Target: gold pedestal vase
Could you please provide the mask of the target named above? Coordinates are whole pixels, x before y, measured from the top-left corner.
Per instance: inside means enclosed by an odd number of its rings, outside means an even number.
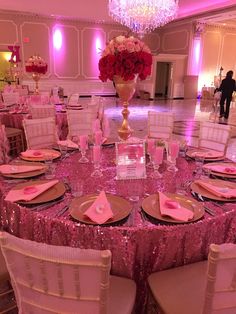
[[[128,121],[129,112],[128,107],[130,99],[133,97],[135,90],[137,77],[134,78],[136,79],[126,81],[124,80],[119,76],[114,76],[113,81],[114,81],[116,90],[123,104],[123,111],[122,109],[123,121],[121,126],[118,130],[118,133],[121,140],[127,140],[131,135],[133,131],[130,127]]]
[[[34,92],[37,96],[39,93],[39,87],[38,83],[41,77],[41,74],[36,72],[35,71],[32,75],[32,77],[35,82],[35,88]]]

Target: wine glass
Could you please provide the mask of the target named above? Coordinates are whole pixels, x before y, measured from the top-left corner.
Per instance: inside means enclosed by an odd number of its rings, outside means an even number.
[[[86,135],[81,135],[79,138],[79,139],[81,154],[82,155],[80,159],[79,158],[79,163],[88,163],[89,161],[89,160],[86,156],[86,151],[88,148],[88,136]]]
[[[169,144],[169,149],[168,153],[169,157],[170,165],[167,169],[167,171],[174,172],[178,171],[178,168],[176,166],[176,158],[178,157],[179,151],[179,142],[173,141],[170,143]]]
[[[159,172],[159,168],[163,161],[164,149],[164,147],[162,146],[157,146],[153,151],[152,157],[154,169],[154,171],[151,175],[151,178],[156,179],[162,178],[162,174]]]

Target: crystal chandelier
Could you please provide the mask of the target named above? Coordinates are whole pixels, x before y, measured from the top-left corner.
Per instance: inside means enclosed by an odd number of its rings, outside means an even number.
[[[176,17],[178,8],[178,0],[109,0],[109,15],[116,21],[128,27],[134,32],[138,33],[142,36],[146,33],[152,32],[156,28],[164,25],[171,21]]]

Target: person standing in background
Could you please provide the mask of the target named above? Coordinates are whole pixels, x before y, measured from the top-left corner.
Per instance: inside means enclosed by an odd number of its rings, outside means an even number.
[[[222,80],[219,90],[220,92],[221,90],[222,94],[220,102],[220,121],[218,122],[222,122],[222,118],[224,118],[224,122],[228,123],[227,122],[229,115],[230,105],[232,98],[232,94],[236,89],[235,80],[231,77],[233,77],[233,71],[231,70],[226,73],[226,78]],[[226,102],[226,108],[224,108],[225,100]]]

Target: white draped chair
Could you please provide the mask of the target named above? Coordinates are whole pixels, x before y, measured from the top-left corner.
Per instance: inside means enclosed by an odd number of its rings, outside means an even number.
[[[74,137],[77,137],[81,135],[85,135],[92,136],[94,132],[94,124],[97,118],[97,114],[93,110],[89,110],[83,109],[85,110],[67,110],[68,131],[68,138],[71,139]]]
[[[57,144],[58,140],[57,129],[54,117],[47,117],[49,118],[33,119],[24,119],[23,121],[23,125],[25,133],[27,145],[28,150],[29,149],[33,149],[48,148],[53,147]]]
[[[4,232],[0,233],[0,241],[2,249],[11,278],[14,283],[13,287],[15,292],[19,310],[19,314],[34,313],[47,314],[51,313],[72,314],[78,313],[85,314],[131,314],[135,302],[136,286],[133,280],[110,275],[111,263],[111,252],[108,250],[98,250],[84,249],[61,246],[54,246],[18,238]]]
[[[148,114],[148,137],[168,140],[172,138],[172,136],[174,125],[174,113],[172,112],[161,112],[149,111]]]
[[[214,150],[222,152],[225,154],[227,149],[228,144],[231,134],[231,128],[229,125],[219,124],[208,122],[201,122],[200,127],[199,140],[198,144],[199,148],[205,148]]]
[[[56,110],[54,105],[30,105],[29,107],[29,111],[32,116],[33,119],[45,118],[50,117],[55,117],[56,115]]]
[[[236,314],[236,245],[231,243],[217,245],[211,243],[208,260],[166,270],[151,274],[148,279],[148,283],[150,288],[151,293],[148,313],[159,313],[158,310],[162,313],[169,314]]]

